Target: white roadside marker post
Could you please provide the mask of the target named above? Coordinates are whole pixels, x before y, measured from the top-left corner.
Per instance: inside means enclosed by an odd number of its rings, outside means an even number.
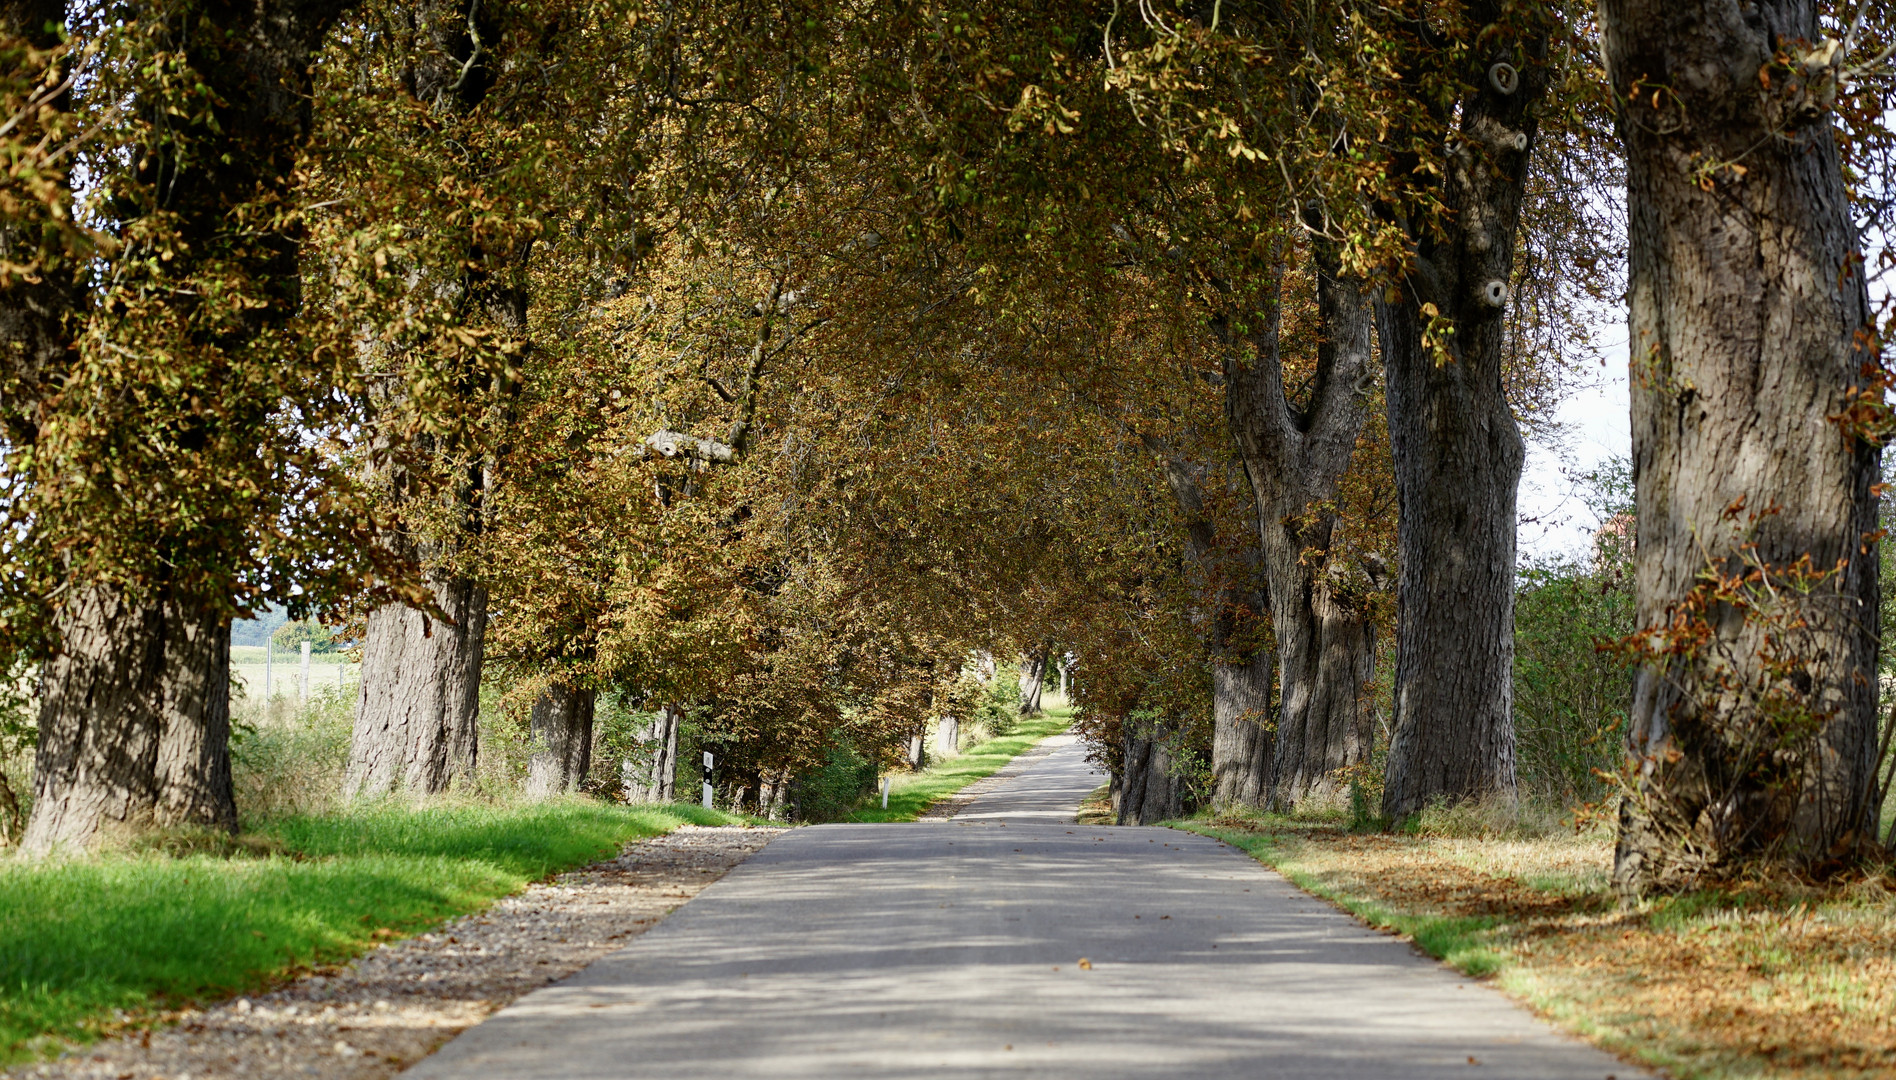
[[[299,699],[302,704],[307,704],[309,698],[310,684],[311,642],[305,641],[301,643],[301,667],[299,685]]]
[[[881,806],[884,810],[888,809],[890,791],[892,782],[890,777],[882,777],[881,788]]]
[[[713,787],[710,779],[714,764],[714,758],[711,752],[705,751],[703,755],[704,779],[702,786],[702,804],[704,808],[709,809],[713,808]]]

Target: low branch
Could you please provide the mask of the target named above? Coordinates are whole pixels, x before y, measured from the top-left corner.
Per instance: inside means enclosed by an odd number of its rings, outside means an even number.
[[[738,457],[737,451],[730,446],[713,440],[699,438],[682,433],[664,430],[647,437],[642,443],[649,454],[653,452],[668,459],[679,458],[696,459],[711,463],[733,463]]]

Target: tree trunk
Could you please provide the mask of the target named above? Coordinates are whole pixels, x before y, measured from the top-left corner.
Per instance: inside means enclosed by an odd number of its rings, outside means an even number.
[[[1277,337],[1275,285],[1268,285],[1271,316],[1248,338],[1249,356],[1226,362],[1226,406],[1233,436],[1256,496],[1259,538],[1279,665],[1279,696],[1268,802],[1281,809],[1334,794],[1338,771],[1367,759],[1371,733],[1366,687],[1374,668],[1374,630],[1364,594],[1380,586],[1381,556],[1349,550],[1343,543],[1339,518],[1329,504],[1346,472],[1367,416],[1373,351],[1371,307],[1360,282],[1340,276],[1335,253],[1326,243],[1313,244],[1321,331],[1312,391],[1301,409],[1287,399]]]
[[[1019,712],[1023,717],[1036,716],[1041,713],[1041,700],[1050,654],[1050,647],[1045,647],[1037,653],[1026,658],[1022,666]]]
[[[1125,721],[1126,741],[1123,788],[1118,810],[1118,825],[1148,825],[1181,817],[1186,812],[1182,785],[1175,774],[1171,743],[1174,733],[1160,724],[1129,718]]]
[[[530,798],[545,798],[578,790],[591,768],[596,691],[556,683],[543,692],[533,705],[530,716],[530,726],[536,750],[529,762],[526,793]]]
[[[1214,713],[1213,749],[1214,807],[1263,806],[1267,795],[1272,757],[1271,702],[1275,657],[1267,650],[1258,650],[1242,663],[1226,663],[1214,658],[1211,669]]]
[[[958,738],[959,726],[957,718],[950,716],[941,718],[939,722],[937,744],[938,754],[943,757],[949,757],[958,754]]]
[[[925,730],[916,730],[909,738],[905,757],[905,761],[909,769],[918,771],[924,767],[926,758],[925,735]]]
[[[229,623],[214,607],[170,598],[140,604],[113,587],[96,586],[79,593],[58,615],[59,646],[41,670],[40,741],[35,764],[35,802],[21,848],[34,857],[58,850],[80,850],[146,829],[190,825],[235,831],[237,824],[229,756]]]
[[[1368,691],[1375,667],[1375,629],[1360,605],[1338,596],[1340,575],[1322,574],[1326,563],[1308,564],[1300,544],[1282,542],[1266,542],[1272,566],[1272,598],[1292,598],[1274,606],[1274,623],[1281,674],[1282,697],[1268,799],[1272,808],[1288,813],[1304,802],[1334,803],[1349,785],[1340,771],[1367,761],[1373,738],[1372,704]]]
[[[454,621],[450,624],[404,605],[386,605],[370,613],[365,637],[361,687],[344,793],[349,798],[370,798],[393,794],[427,795],[445,791],[454,779],[472,779],[477,761],[480,671],[487,612],[487,590],[471,581],[451,578],[431,582],[436,604]]]
[[[675,801],[675,789],[679,719],[679,712],[669,706],[660,710],[651,723],[641,734],[641,741],[652,747],[652,759],[642,766],[629,761],[621,765],[625,801],[629,803],[659,803]]]
[[[1628,742],[1637,787],[1624,802],[1614,878],[1624,894],[1686,884],[1700,868],[1761,860],[1799,866],[1860,851],[1875,829],[1878,586],[1874,498],[1880,454],[1855,417],[1882,394],[1864,387],[1874,364],[1873,325],[1828,106],[1846,57],[1825,40],[1817,6],[1805,0],[1605,1],[1602,30],[1628,159],[1633,446],[1637,508],[1637,619],[1643,631],[1713,627],[1714,634],[1683,654],[1656,656],[1637,673]],[[1803,560],[1823,577],[1809,593],[1736,588],[1705,613],[1701,574],[1761,570],[1775,582]],[[1788,625],[1772,626],[1773,606],[1788,594],[1797,597]]]
[[[1503,325],[1524,187],[1536,125],[1533,109],[1546,90],[1545,42],[1507,39],[1515,33],[1498,6],[1478,14],[1498,27],[1476,52],[1468,90],[1456,104],[1441,185],[1391,215],[1420,222],[1426,197],[1440,197],[1444,212],[1413,233],[1413,265],[1380,313],[1387,401],[1398,498],[1399,607],[1392,738],[1383,799],[1383,814],[1398,821],[1437,801],[1516,796],[1512,691],[1516,494],[1525,450],[1502,383]],[[1522,67],[1500,72],[1503,57]]]

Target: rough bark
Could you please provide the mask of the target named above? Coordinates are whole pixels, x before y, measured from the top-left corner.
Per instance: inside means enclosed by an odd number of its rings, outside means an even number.
[[[1534,108],[1545,89],[1544,43],[1508,40],[1514,32],[1500,23],[1471,55],[1470,89],[1457,104],[1442,181],[1435,191],[1445,210],[1430,228],[1412,223],[1413,264],[1379,314],[1398,501],[1399,609],[1392,740],[1383,799],[1384,816],[1400,820],[1436,801],[1515,797],[1512,691],[1516,494],[1525,450],[1502,383],[1503,325],[1523,192],[1536,126]],[[1474,13],[1475,25],[1506,18],[1498,7]],[[1400,220],[1422,214],[1419,201],[1393,212]],[[1502,75],[1493,65],[1503,63],[1519,66],[1518,76]],[[1423,308],[1427,304],[1453,328],[1450,335]]]
[[[1183,787],[1175,773],[1171,743],[1175,734],[1163,725],[1128,718],[1125,724],[1126,734],[1122,786],[1118,808],[1118,825],[1148,825],[1181,817],[1186,811]]]
[[[625,801],[629,803],[671,802],[675,800],[675,791],[679,714],[677,710],[668,707],[660,710],[648,727],[640,733],[641,741],[652,747],[652,756],[649,762],[641,764],[629,761],[622,764],[621,771]]]
[[[59,649],[41,668],[40,738],[35,765],[35,805],[21,844],[24,852],[38,857],[60,849],[77,851],[153,828],[192,825],[235,831],[237,824],[229,757],[229,622],[203,603],[171,599],[139,604],[119,589],[100,586],[83,591],[60,610],[58,619]]]
[[[402,605],[387,605],[369,614],[364,645],[362,678],[344,792],[347,798],[379,797],[392,794],[428,795],[445,791],[456,778],[471,779],[477,762],[480,665],[487,614],[486,590],[460,578],[431,581],[435,601],[452,623]]]
[[[938,729],[937,750],[938,754],[943,757],[955,756],[958,752],[959,723],[957,718],[949,716],[940,718]]]
[[[1225,662],[1215,658],[1211,666],[1214,722],[1212,753],[1215,806],[1263,807],[1266,803],[1272,757],[1271,698],[1276,660],[1271,651],[1259,649],[1242,662]]]
[[[530,727],[536,750],[529,762],[526,793],[530,798],[543,798],[576,791],[589,773],[591,763],[596,691],[554,683],[535,701],[530,714]]]
[[[1041,711],[1041,699],[1050,658],[1050,647],[1043,647],[1038,653],[1025,658],[1021,670],[1021,687],[1018,711],[1023,717],[1040,715]]]
[[[1308,799],[1333,797],[1341,770],[1366,760],[1370,747],[1371,717],[1367,686],[1374,668],[1374,628],[1363,595],[1380,585],[1380,556],[1348,550],[1341,542],[1340,520],[1329,503],[1346,471],[1367,415],[1367,397],[1372,381],[1372,311],[1359,281],[1340,277],[1329,245],[1314,244],[1321,335],[1312,390],[1301,408],[1287,398],[1277,342],[1277,296],[1268,297],[1270,315],[1247,340],[1248,354],[1226,360],[1226,406],[1232,433],[1256,497],[1260,546],[1278,658],[1280,695],[1267,800],[1285,810]]]
[[[1276,656],[1263,644],[1262,621],[1270,605],[1261,570],[1261,554],[1253,537],[1236,540],[1221,536],[1207,512],[1203,486],[1209,471],[1202,462],[1191,461],[1163,440],[1146,436],[1144,442],[1156,455],[1186,524],[1187,548],[1201,588],[1209,597],[1196,620],[1201,629],[1211,670],[1213,705],[1212,764],[1215,806],[1263,806],[1268,789],[1272,744],[1271,696]]]
[[[1656,631],[1690,617],[1688,602],[1708,566],[1732,574],[1749,562],[1777,575],[1806,557],[1817,572],[1836,571],[1802,602],[1793,643],[1800,670],[1788,686],[1761,657],[1765,627],[1721,607],[1715,637],[1686,659],[1658,660],[1637,672],[1628,743],[1638,788],[1624,804],[1614,877],[1624,893],[1685,884],[1700,868],[1763,858],[1798,865],[1854,852],[1875,830],[1877,561],[1873,490],[1880,456],[1872,441],[1845,427],[1874,360],[1867,345],[1871,316],[1829,111],[1844,55],[1824,42],[1817,5],[1803,0],[1608,1],[1602,4],[1604,43],[1628,160],[1633,448],[1638,511],[1635,557],[1638,625]],[[1754,703],[1727,691],[1734,684],[1780,692],[1813,719],[1811,740],[1769,727]]]

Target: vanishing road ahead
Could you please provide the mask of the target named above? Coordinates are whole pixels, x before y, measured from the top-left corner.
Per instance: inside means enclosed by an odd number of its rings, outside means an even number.
[[[1640,1071],[1555,1031],[1505,999],[1299,892],[1243,854],[1207,838],[1160,828],[1081,827],[1071,822],[1078,800],[1100,782],[1072,740],[947,822],[806,827],[787,833],[623,950],[498,1012],[404,1075],[420,1080],[862,1078],[1260,1078],[1631,1079]]]

